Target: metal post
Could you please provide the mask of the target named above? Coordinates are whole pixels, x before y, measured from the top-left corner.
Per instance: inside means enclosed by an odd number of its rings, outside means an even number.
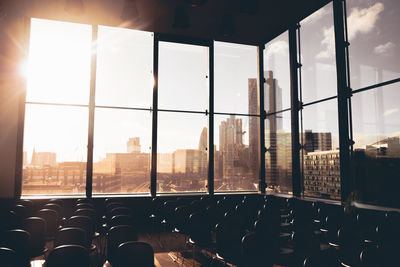
[[[300,67],[297,61],[297,43],[296,32],[297,28],[296,25],[291,25],[289,28],[289,48],[290,68],[291,90],[291,111],[292,151],[292,177],[293,195],[299,197],[301,196],[301,184],[300,161],[300,154],[299,131],[299,113],[300,109],[298,93],[298,68]]]
[[[159,41],[158,34],[154,33],[153,57],[153,77],[154,81],[153,92],[153,105],[152,109],[153,113],[152,120],[152,145],[151,150],[152,148],[151,167],[151,183],[150,187],[151,195],[155,198],[157,191],[157,182],[156,178],[157,174],[157,136],[158,102],[158,53]]]
[[[93,168],[93,147],[94,125],[95,101],[96,76],[97,60],[97,51],[98,29],[98,25],[92,25],[92,48],[94,51],[91,55],[91,67],[90,88],[89,111],[89,122],[88,137],[87,156],[86,179],[86,195],[88,198],[92,197]]]
[[[209,115],[208,124],[208,193],[213,196],[214,192],[214,42],[210,42],[209,49],[209,112],[208,117]]]
[[[341,194],[342,201],[345,201],[352,190],[351,187],[352,181],[350,165],[350,149],[351,141],[349,137],[349,126],[348,99],[351,95],[347,82],[346,65],[346,49],[344,21],[343,6],[343,0],[333,0],[334,27],[335,35],[335,46],[336,58],[337,80],[338,106],[339,137],[340,159]]]
[[[265,146],[265,126],[266,112],[264,108],[265,107],[264,100],[264,86],[265,82],[264,73],[264,64],[263,66],[264,60],[263,55],[264,49],[264,45],[258,45],[258,69],[259,73],[258,77],[259,85],[259,104],[260,120],[259,145],[260,143],[259,150],[260,148],[259,155],[260,155],[259,159],[259,185],[260,193],[265,194],[266,185],[265,168],[265,155],[266,151]]]

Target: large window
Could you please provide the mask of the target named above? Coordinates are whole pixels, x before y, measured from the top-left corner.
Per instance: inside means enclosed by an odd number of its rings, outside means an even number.
[[[394,0],[366,1],[347,0],[347,18],[350,47],[350,81],[353,89],[352,106],[353,140],[354,140],[353,157],[354,172],[355,178],[354,197],[358,200],[369,203],[395,207],[399,208],[400,199],[397,191],[400,185],[400,122],[398,113],[400,109],[399,101],[400,93],[400,68],[398,62],[400,55],[400,45],[397,30],[393,25],[399,25],[400,21],[399,17],[400,7],[399,2]]]
[[[30,41],[25,113],[22,195],[73,194],[85,194],[86,181],[87,141],[88,135],[88,112],[90,85],[90,67],[92,31],[90,25],[60,22],[38,19],[32,19]]]
[[[302,65],[301,71],[300,100],[304,105],[300,113],[300,125],[301,129],[300,138],[302,151],[301,158],[303,194],[307,196],[334,199],[341,199],[341,193],[338,124],[337,85],[335,54],[335,43],[333,19],[333,5],[330,3],[300,22],[301,27],[299,30],[301,35],[300,44],[301,49],[299,52]]]
[[[254,46],[243,45],[219,42],[214,42],[214,59],[215,85],[214,90],[215,102],[214,106],[215,110],[214,125],[214,142],[216,146],[214,161],[214,175],[215,191],[254,191],[258,190],[259,180],[260,144],[259,140],[260,132],[260,122],[258,68],[258,49]]]
[[[264,56],[264,77],[266,80],[264,87],[264,104],[267,115],[265,122],[265,146],[267,149],[265,157],[267,192],[292,193],[292,162],[291,125],[290,102],[291,98],[290,93],[290,77],[289,56],[288,31],[280,35],[265,45]]]
[[[151,130],[152,116],[150,109],[152,102],[153,76],[153,33],[111,27],[99,26],[98,31],[95,99],[94,122],[93,177],[93,193],[97,194],[124,193],[149,193],[150,186]]]
[[[157,164],[157,191],[162,193],[207,191],[208,173],[207,155],[208,143],[208,118],[207,114],[208,104],[209,80],[209,48],[204,46],[168,42],[160,41],[159,45],[158,80],[158,109]]]

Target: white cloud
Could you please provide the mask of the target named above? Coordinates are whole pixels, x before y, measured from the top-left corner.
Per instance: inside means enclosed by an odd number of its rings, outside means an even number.
[[[352,9],[350,14],[347,19],[348,25],[348,36],[350,41],[356,37],[360,33],[368,33],[374,28],[379,15],[384,9],[384,5],[379,2],[367,8],[360,9],[356,8]],[[323,34],[324,38],[320,44],[326,48],[316,55],[316,59],[326,59],[333,58],[335,49],[334,26],[323,29]]]
[[[383,115],[385,116],[389,116],[390,115],[398,112],[400,110],[398,108],[394,108],[392,109],[386,110]]]
[[[387,42],[386,44],[382,44],[375,47],[374,49],[374,53],[380,55],[390,55],[396,45],[395,44],[391,42]]]
[[[268,45],[266,49],[267,51],[267,56],[269,56],[273,54],[277,54],[284,55],[288,53],[288,43],[285,41],[275,41]]]
[[[379,2],[371,6],[363,9],[353,8],[347,20],[348,22],[348,28],[349,40],[353,39],[360,33],[367,33],[371,31],[375,26],[375,25],[380,13],[384,10],[384,5]]]

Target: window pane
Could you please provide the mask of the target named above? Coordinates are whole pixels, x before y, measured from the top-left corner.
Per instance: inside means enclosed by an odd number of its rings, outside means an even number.
[[[265,123],[265,146],[267,149],[265,156],[266,174],[267,192],[287,193],[292,194],[292,168],[291,125],[291,111],[287,111],[270,116],[267,116]]]
[[[258,93],[253,95],[251,89],[255,87],[258,88],[258,50],[256,46],[244,45],[220,42],[214,42],[214,74],[215,72],[214,84],[215,112],[240,113],[245,114],[259,114],[258,97]]]
[[[174,109],[196,111],[205,111],[208,107],[208,95],[209,81],[208,76],[209,74],[208,47],[175,43],[163,42],[159,42],[158,100],[159,109]]]
[[[340,188],[340,170],[339,149],[337,99],[327,101],[313,105],[304,107],[303,112],[303,145],[303,165],[304,187],[304,195],[312,197],[317,197],[335,199],[340,199],[341,195]]]
[[[96,96],[96,105],[100,105],[126,107],[133,107],[150,108],[152,104],[153,76],[153,34],[148,32],[113,27],[99,26],[98,33],[97,69]]]
[[[383,205],[399,207],[400,199],[398,192],[400,185],[400,118],[399,114],[400,108],[400,84],[396,83],[391,85],[355,94],[352,99],[353,114],[354,150],[354,159],[357,189],[359,194],[359,198],[363,201]]]
[[[152,114],[147,111],[137,111],[122,109],[108,109],[96,108],[95,113],[95,120],[93,172],[93,193],[148,193],[150,184],[151,133]]]
[[[88,108],[33,105],[27,104],[26,107],[24,137],[24,167],[23,172],[22,195],[43,195],[66,194],[81,194],[85,193],[86,179],[86,169],[88,130]]]
[[[332,2],[302,21],[301,22],[301,46],[302,70],[302,101],[305,103],[337,95],[337,82],[336,75],[335,52],[335,44],[333,20],[333,13]]]
[[[208,143],[207,130],[208,117],[202,114],[175,113],[163,112],[158,112],[158,119],[157,168],[157,192],[162,193],[187,192],[206,191],[208,177],[207,150]]]
[[[265,45],[264,56],[264,77],[266,80],[264,97],[265,95],[265,109],[267,113],[278,111],[285,109],[290,108],[290,73],[289,58],[288,35],[287,31],[274,39],[272,41]]]
[[[214,185],[215,191],[254,191],[258,190],[259,182],[259,165],[260,159],[259,146],[259,117],[215,115],[215,123],[214,142],[217,149],[214,154]]]
[[[348,33],[350,45],[350,66],[351,82],[353,89],[356,89],[397,78],[400,78],[400,66],[398,63],[400,59],[400,41],[398,37],[398,25],[400,25],[400,6],[398,0],[373,0],[369,1],[347,0],[347,11]]]
[[[70,104],[88,104],[89,100],[90,78],[91,44],[92,30],[90,25],[38,19],[31,19],[31,26],[28,69],[27,92],[26,100],[29,101],[59,103]]]

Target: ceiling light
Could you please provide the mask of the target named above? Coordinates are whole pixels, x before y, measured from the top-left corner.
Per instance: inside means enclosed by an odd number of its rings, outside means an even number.
[[[188,5],[192,7],[198,7],[203,6],[206,2],[206,0],[185,0]]]

